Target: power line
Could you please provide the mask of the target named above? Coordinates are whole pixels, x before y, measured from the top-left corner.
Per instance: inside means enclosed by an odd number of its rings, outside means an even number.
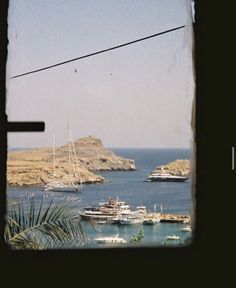
[[[78,57],[68,60],[55,64],[48,66],[35,70],[24,73],[17,75],[16,75],[11,78],[16,78],[24,76],[35,73],[49,69],[62,65],[75,61],[85,58],[97,55],[103,53],[120,48],[142,41],[155,37],[171,32],[175,31],[176,30],[181,29],[185,27],[185,25],[178,27],[161,32],[147,36],[147,37],[140,38],[136,40],[119,45],[109,48],[102,50],[89,54]]]

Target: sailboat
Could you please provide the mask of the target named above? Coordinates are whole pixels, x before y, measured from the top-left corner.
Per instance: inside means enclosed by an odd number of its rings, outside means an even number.
[[[53,154],[52,152],[53,158],[53,181],[49,183],[45,186],[44,191],[63,192],[81,192],[82,188],[81,176],[80,179],[80,183],[78,184],[71,181],[71,170],[72,164],[75,169],[74,165],[76,165],[77,171],[79,174],[77,164],[78,162],[74,145],[71,131],[69,125],[68,126],[68,182],[66,183],[56,181],[55,172],[55,152],[54,137],[54,133],[53,136]],[[75,164],[72,163],[72,155],[74,156]],[[74,168],[74,174],[77,174],[75,170]]]
[[[161,219],[160,214],[161,213],[157,213],[156,208],[156,204],[154,204],[154,214],[153,214],[148,215],[144,218],[143,225],[154,225],[160,222]]]

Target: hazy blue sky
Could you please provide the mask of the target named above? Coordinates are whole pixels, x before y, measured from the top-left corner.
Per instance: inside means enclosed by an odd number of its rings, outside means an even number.
[[[54,132],[56,145],[63,145],[67,140],[67,120],[70,124],[74,139],[94,134],[101,139],[106,147],[187,147],[191,146],[192,134],[190,124],[194,87],[192,67],[191,40],[191,29],[188,23],[189,15],[185,0],[49,0],[11,0],[9,12],[9,29],[7,99],[7,110],[9,121],[45,121],[47,130],[43,133],[16,133],[9,135],[9,146],[14,147],[29,147],[50,146]],[[49,70],[10,80],[12,76],[127,42],[185,24],[186,28],[119,49],[54,68]]]

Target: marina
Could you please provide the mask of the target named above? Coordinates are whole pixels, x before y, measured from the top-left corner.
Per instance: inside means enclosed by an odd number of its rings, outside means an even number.
[[[136,227],[142,231],[144,230],[150,232],[146,229],[155,225],[159,228],[158,225],[174,225],[175,230],[181,224],[186,226],[180,226],[182,227],[177,229],[182,232],[189,232],[188,235],[192,232],[190,225],[185,225],[191,223],[191,219],[190,215],[170,214],[171,213],[165,214],[161,211],[162,213],[156,211],[156,203],[154,206],[154,211],[148,213],[145,206],[138,206],[132,209],[130,204],[124,201],[120,201],[118,198],[114,199],[110,197],[108,200],[89,207],[85,207],[79,214],[84,221],[92,221],[96,225],[102,224],[103,229],[98,229],[100,236],[95,237],[93,241],[94,243],[105,244],[123,244],[129,242],[123,238],[118,238],[119,233],[123,234],[124,229],[130,229],[130,227]],[[171,242],[181,241],[184,236],[172,234],[174,235],[167,235],[164,240],[165,245],[171,244]],[[117,231],[117,236],[103,236],[108,233],[104,231]],[[106,227],[106,230],[103,228]]]
[[[97,206],[85,207],[82,212],[79,212],[80,217],[84,220],[96,221],[100,222],[101,220],[110,224],[129,225],[134,224],[138,224],[142,223],[147,220],[152,220],[156,223],[160,221],[160,213],[147,213],[145,206],[139,206],[134,210],[131,209],[129,204],[123,201],[118,201],[118,199],[112,199],[111,196],[107,202],[99,203]]]
[[[95,221],[101,224],[111,224],[128,225],[135,224],[152,225],[156,224],[160,222],[165,223],[190,223],[192,218],[188,215],[184,215],[166,214],[154,212],[148,213],[145,206],[137,206],[135,210],[130,210],[130,205],[123,201],[119,201],[111,198],[106,202],[99,203],[97,206],[86,207],[81,211],[79,213],[80,217],[84,220]]]
[[[113,246],[124,247],[136,245],[142,246],[155,247],[164,245],[167,236],[175,235],[181,238],[177,241],[168,241],[167,245],[181,244],[192,235],[191,231],[182,232],[181,228],[191,225],[191,192],[190,181],[182,183],[168,182],[152,182],[148,183],[142,180],[154,169],[158,158],[159,163],[163,164],[178,158],[184,158],[188,157],[188,150],[174,149],[118,149],[114,151],[119,155],[135,160],[137,167],[137,171],[98,172],[107,180],[103,184],[83,185],[82,193],[76,193],[44,191],[38,187],[8,187],[7,195],[9,199],[13,200],[23,196],[34,194],[36,201],[43,196],[47,196],[48,200],[60,201],[66,197],[72,199],[77,199],[80,201],[76,204],[76,208],[83,218],[81,222],[88,239],[92,244],[91,248],[97,248]],[[100,244],[94,239],[113,236],[117,234],[127,242],[122,244]],[[129,243],[133,236],[138,234],[140,230],[143,231],[144,236],[141,243]],[[140,215],[143,217],[142,221],[138,220],[129,221],[132,217]],[[94,227],[87,221],[92,218],[95,223]],[[109,205],[109,199],[112,200]],[[157,219],[154,219],[155,214]]]

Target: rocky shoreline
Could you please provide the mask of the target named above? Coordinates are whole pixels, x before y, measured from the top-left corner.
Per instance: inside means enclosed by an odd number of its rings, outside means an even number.
[[[16,186],[20,187],[29,186],[42,186],[54,180],[67,183],[69,174],[68,155],[68,144],[60,147],[55,147],[55,172],[53,175],[53,157],[52,148],[41,148],[8,152],[7,169],[7,181],[9,186]],[[72,164],[76,164],[77,168],[76,173],[70,176],[71,181],[76,183],[89,184],[102,183],[106,180],[101,176],[93,172],[100,171],[131,171],[136,169],[135,166],[134,160],[122,158],[116,155],[111,151],[107,149],[103,146],[102,141],[94,136],[81,138],[74,142],[74,146],[76,157]]]

